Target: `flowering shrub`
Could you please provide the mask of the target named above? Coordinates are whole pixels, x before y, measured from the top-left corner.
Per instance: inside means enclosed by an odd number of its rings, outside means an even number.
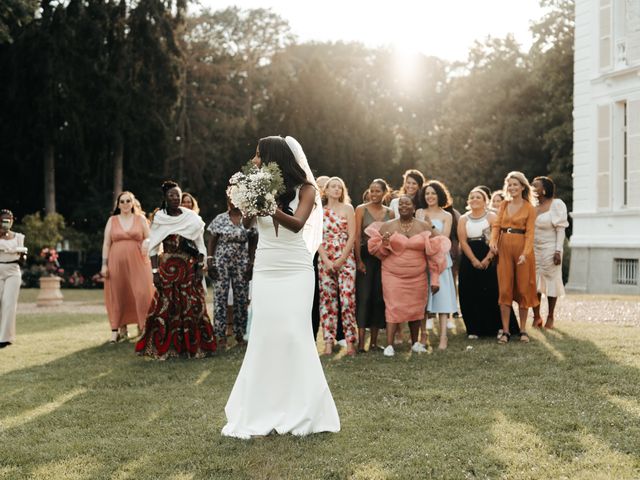
[[[44,261],[44,266],[48,276],[63,275],[64,271],[60,266],[58,260],[58,254],[56,250],[52,248],[45,247],[41,250],[40,254],[40,258]]]
[[[231,201],[242,213],[246,217],[260,215],[270,215],[275,213],[277,205],[277,196],[284,191],[284,183],[280,169],[276,163],[271,163],[259,169],[249,161],[241,171],[236,173],[230,178],[227,193]]]

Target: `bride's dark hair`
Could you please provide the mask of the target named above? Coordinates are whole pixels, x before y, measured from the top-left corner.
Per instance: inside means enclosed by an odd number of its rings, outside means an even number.
[[[278,198],[278,202],[281,208],[288,213],[292,213],[289,209],[289,203],[296,197],[296,188],[302,185],[310,185],[302,168],[297,162],[293,153],[287,144],[284,138],[280,136],[268,136],[260,139],[258,145],[259,156],[263,165],[273,162],[277,163],[282,173],[285,186],[285,191]]]

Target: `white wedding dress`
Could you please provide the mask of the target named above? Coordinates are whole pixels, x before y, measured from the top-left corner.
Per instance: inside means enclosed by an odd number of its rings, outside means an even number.
[[[281,434],[305,435],[318,432],[336,432],[340,430],[340,420],[319,359],[312,333],[311,314],[314,290],[314,273],[312,257],[303,239],[302,232],[294,233],[280,225],[277,236],[271,217],[258,217],[259,241],[256,254],[253,278],[252,305],[253,315],[247,350],[239,373],[225,408],[227,423],[222,430],[223,435],[247,439],[252,436],[267,435],[274,431]],[[294,212],[298,206],[298,196],[289,205]]]

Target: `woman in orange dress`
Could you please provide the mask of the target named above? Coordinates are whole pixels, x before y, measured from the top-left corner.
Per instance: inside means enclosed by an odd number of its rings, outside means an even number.
[[[439,275],[446,267],[446,255],[450,248],[450,240],[442,235],[433,235],[430,221],[422,221],[414,218],[415,208],[411,197],[403,194],[398,201],[399,218],[382,223],[373,223],[364,231],[369,237],[368,246],[369,252],[382,260],[382,281],[387,327],[387,346],[384,351],[385,356],[395,356],[393,340],[398,324],[408,321],[411,334],[412,350],[417,353],[427,350],[418,340],[420,322],[424,316],[427,300],[427,265],[431,275],[431,287],[435,294],[439,287]]]
[[[496,221],[492,226],[490,249],[498,258],[497,269],[499,289],[499,300],[503,330],[498,342],[505,345],[510,339],[509,324],[510,309],[514,300],[519,306],[520,332],[520,341],[529,343],[529,337],[526,331],[526,323],[529,309],[540,304],[537,295],[534,248],[534,238],[536,214],[532,189],[527,179],[521,172],[513,171],[508,174],[504,183],[505,200],[500,204]]]
[[[105,303],[112,332],[111,343],[127,338],[127,325],[136,324],[142,332],[154,292],[150,263],[144,252],[149,234],[149,227],[145,217],[139,214],[135,206],[135,197],[131,192],[125,191],[118,196],[113,214],[106,223],[103,246],[101,275],[104,279],[104,287]]]

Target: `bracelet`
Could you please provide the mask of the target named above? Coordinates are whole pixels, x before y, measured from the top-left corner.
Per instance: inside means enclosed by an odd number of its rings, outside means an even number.
[[[152,274],[154,274],[158,273],[159,269],[157,268],[152,268]]]

